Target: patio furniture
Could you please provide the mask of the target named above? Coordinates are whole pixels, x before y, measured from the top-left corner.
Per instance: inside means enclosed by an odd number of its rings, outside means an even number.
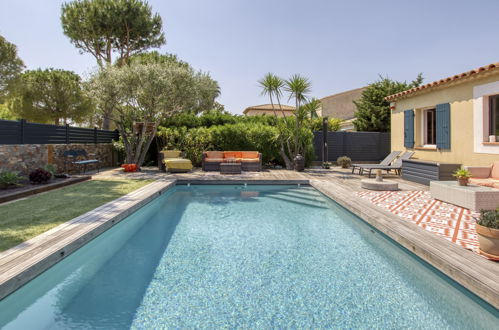
[[[220,166],[220,174],[241,174],[242,172],[242,163],[234,162],[231,162],[227,163],[221,163]]]
[[[438,181],[445,181],[456,180],[453,176],[454,171],[460,168],[462,164],[430,161],[412,159],[403,160],[402,169],[402,179],[426,185],[429,185],[431,180]]]
[[[472,176],[468,181],[473,184],[495,188],[499,188],[499,161],[495,161],[491,166],[480,167],[474,166],[464,166],[470,172]]]
[[[221,167],[220,164],[227,162],[227,159],[234,159],[235,162],[241,163],[241,167],[242,171],[261,171],[262,167],[262,154],[257,151],[205,151],[202,156],[202,169],[205,171],[220,171]]]
[[[378,164],[352,164],[352,175],[354,172],[355,168],[358,168],[359,170],[359,175],[361,170],[360,167],[363,165],[380,165],[387,166],[389,165],[400,155],[401,151],[393,151],[388,155]]]
[[[68,162],[77,166],[80,166],[80,173],[82,167],[85,174],[87,165],[95,164],[97,172],[99,172],[99,168],[98,164],[101,162],[97,159],[89,159],[89,155],[87,153],[85,149],[70,149],[72,150],[67,150],[63,152],[64,161],[65,167],[65,171],[68,172],[67,167]]]
[[[499,206],[499,189],[476,185],[460,186],[456,180],[452,181],[430,181],[430,191],[432,198],[469,209],[474,211],[487,210],[492,210]]]
[[[403,160],[407,160],[411,158],[414,153],[415,152],[405,152],[405,153],[392,163],[392,165],[369,164],[364,164],[366,165],[359,164],[360,169],[358,174],[362,175],[364,170],[368,170],[368,177],[371,177],[371,173],[373,169],[378,169],[385,170],[389,173],[392,169],[393,170],[399,175],[401,174],[402,164],[403,166]]]
[[[164,150],[159,153],[158,158],[160,170],[165,172],[176,173],[183,173],[191,171],[193,167],[192,163],[189,159],[181,158],[181,151],[175,150]]]

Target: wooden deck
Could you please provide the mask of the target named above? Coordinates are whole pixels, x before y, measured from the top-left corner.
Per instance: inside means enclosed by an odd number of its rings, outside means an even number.
[[[119,170],[109,170],[94,175],[94,179],[123,177],[141,179],[156,179],[157,181],[134,192],[94,210],[16,247],[0,254],[0,299],[7,295],[87,242],[155,197],[163,191],[177,184],[225,184],[229,183],[236,184],[309,184],[336,201],[394,240],[497,308],[499,308],[499,264],[488,260],[426,231],[418,226],[380,208],[357,196],[355,192],[362,190],[359,176],[351,174],[350,170],[334,169],[330,170],[312,169],[301,173],[287,170],[271,170],[260,172],[245,173],[238,175],[221,175],[217,172],[203,172],[199,170],[182,174],[170,174],[162,173],[153,168],[146,168],[140,173],[124,173]],[[395,176],[388,176],[399,183],[399,188],[403,190],[428,190],[427,186],[405,181]]]

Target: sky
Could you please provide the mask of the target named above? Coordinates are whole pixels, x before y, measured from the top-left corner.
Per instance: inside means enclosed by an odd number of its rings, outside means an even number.
[[[161,15],[167,43],[158,50],[176,54],[195,68],[209,73],[221,86],[221,95],[218,100],[229,112],[240,113],[248,106],[269,103],[256,82],[270,71],[285,79],[296,73],[309,77],[312,83],[311,96],[319,98],[364,86],[375,81],[382,75],[396,80],[411,81],[422,71],[426,83],[499,61],[499,1],[495,0],[435,0],[431,1],[385,0],[370,1],[350,0],[301,0],[149,0],[153,10]],[[0,35],[18,46],[19,55],[29,69],[54,67],[74,71],[86,77],[95,69],[96,61],[90,54],[81,54],[63,33],[60,22],[60,8],[63,0],[0,0]]]

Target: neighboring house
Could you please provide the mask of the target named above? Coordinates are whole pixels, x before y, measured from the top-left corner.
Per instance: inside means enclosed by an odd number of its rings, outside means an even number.
[[[419,159],[442,162],[459,163],[463,165],[488,166],[499,159],[499,62],[490,65],[440,80],[389,96],[385,99],[391,102],[391,150],[411,150],[416,151],[414,157]],[[497,142],[489,142],[489,135],[494,135]]]
[[[361,97],[362,92],[364,91],[365,87],[355,89],[332,95],[325,97],[321,99],[321,109],[319,112],[320,115],[324,117],[337,118],[344,120],[341,126],[341,130],[354,130],[353,122],[355,119],[355,113],[357,109],[353,102]]]
[[[262,105],[253,106],[246,108],[243,112],[244,115],[248,116],[263,115],[274,116],[274,111],[271,104],[266,104]],[[289,116],[294,115],[295,107],[290,106],[286,105],[282,105],[282,111],[278,104],[274,104],[275,113],[276,113],[278,117]]]

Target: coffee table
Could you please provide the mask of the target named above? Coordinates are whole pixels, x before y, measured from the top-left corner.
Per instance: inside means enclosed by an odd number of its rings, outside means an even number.
[[[241,174],[242,170],[241,167],[241,163],[232,162],[230,163],[221,163],[220,166],[220,174]]]
[[[461,186],[455,181],[430,181],[430,193],[433,198],[475,211],[486,210],[492,210],[499,206],[499,189],[492,188],[476,185]]]

